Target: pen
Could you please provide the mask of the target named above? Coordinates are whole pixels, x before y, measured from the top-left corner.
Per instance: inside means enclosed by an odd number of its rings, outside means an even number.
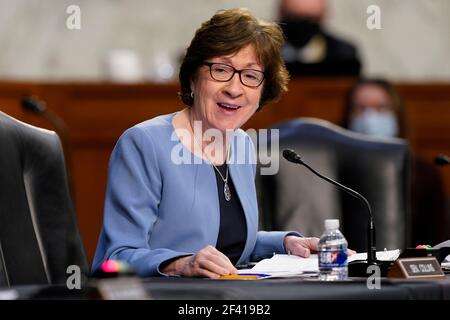
[[[237,275],[250,276],[255,275],[253,276],[263,277],[270,276],[270,274],[256,273],[240,273]]]
[[[223,275],[219,278],[224,279],[257,279],[262,277],[271,276],[268,274],[250,274],[242,273],[244,274],[227,275]]]

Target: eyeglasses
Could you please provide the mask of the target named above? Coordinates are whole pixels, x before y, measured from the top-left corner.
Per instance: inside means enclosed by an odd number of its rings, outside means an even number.
[[[265,75],[263,71],[252,69],[246,69],[238,70],[231,66],[226,64],[209,62],[204,62],[204,65],[208,66],[210,70],[210,74],[213,79],[217,81],[224,82],[230,81],[233,77],[235,73],[238,73],[240,80],[242,84],[248,87],[255,88],[260,86],[264,79]]]

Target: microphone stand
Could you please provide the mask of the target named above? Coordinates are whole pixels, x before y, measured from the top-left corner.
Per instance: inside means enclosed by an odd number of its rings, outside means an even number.
[[[376,265],[380,267],[381,273],[382,275],[387,273],[387,265],[382,261],[378,261],[376,257],[376,247],[375,226],[371,207],[367,199],[357,192],[318,172],[303,161],[299,155],[294,151],[289,149],[283,150],[283,157],[287,160],[304,166],[317,176],[338,187],[350,195],[358,199],[364,203],[369,214],[368,227],[367,250],[367,260],[359,260],[348,263],[349,276],[356,277],[368,277],[367,268],[372,265]]]

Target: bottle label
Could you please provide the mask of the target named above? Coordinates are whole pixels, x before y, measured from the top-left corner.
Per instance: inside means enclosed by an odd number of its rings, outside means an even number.
[[[333,249],[329,250],[323,250],[319,252],[319,268],[326,268],[343,267],[347,266],[347,251],[343,249],[339,250]]]

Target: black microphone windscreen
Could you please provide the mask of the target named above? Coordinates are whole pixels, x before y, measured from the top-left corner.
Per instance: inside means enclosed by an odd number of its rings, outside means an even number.
[[[434,160],[435,164],[440,165],[446,165],[450,164],[450,158],[448,156],[444,155],[440,155],[436,157],[435,158]]]
[[[32,97],[25,97],[21,99],[21,106],[25,109],[29,111],[39,113],[43,113],[46,111],[46,107],[44,103],[43,103],[37,99]]]
[[[287,149],[283,150],[283,157],[287,160],[291,162],[298,163],[302,163],[301,158],[296,152],[291,149]]]

